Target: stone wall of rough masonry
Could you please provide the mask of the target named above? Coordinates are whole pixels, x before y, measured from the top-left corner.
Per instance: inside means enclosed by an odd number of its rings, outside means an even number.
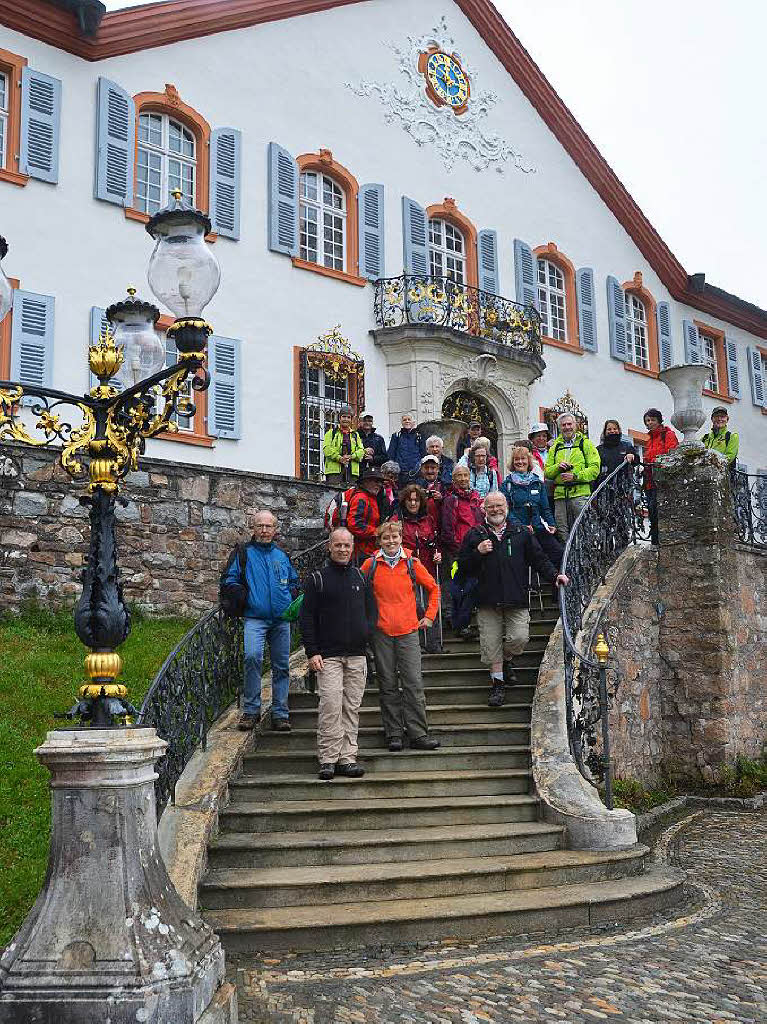
[[[250,536],[249,517],[260,508],[272,509],[281,524],[278,541],[289,553],[303,549],[321,536],[323,511],[332,492],[322,485],[287,477],[209,468],[143,457],[140,470],[127,476],[116,511],[119,560],[127,600],[157,614],[186,614],[194,616],[209,609],[217,600],[219,575],[232,545]],[[32,599],[50,607],[74,604],[80,592],[80,576],[89,544],[88,509],[77,501],[85,487],[72,482],[56,461],[56,452],[13,445],[0,446],[0,611],[15,608]]]
[[[741,751],[751,757],[757,756],[767,743],[767,556],[739,546],[736,553],[737,587],[731,596],[734,619],[735,643],[735,705],[732,714],[732,730]]]

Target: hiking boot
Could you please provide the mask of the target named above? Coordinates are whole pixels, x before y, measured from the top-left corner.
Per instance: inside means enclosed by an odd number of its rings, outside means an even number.
[[[506,689],[504,683],[493,682],[490,692],[488,702],[488,707],[501,707],[505,702],[505,693]]]
[[[363,766],[355,762],[342,763],[340,762],[336,764],[336,774],[350,778],[361,778],[365,773]]]
[[[246,731],[252,731],[258,723],[258,717],[254,715],[246,713],[243,713],[240,718],[237,726],[239,730]]]
[[[401,752],[403,749],[403,741],[401,737],[393,737],[388,740],[388,748],[390,752]]]
[[[325,781],[333,780],[335,774],[336,768],[333,763],[326,763],[321,765],[318,775],[319,779]]]
[[[289,720],[285,718],[272,718],[271,723],[271,727],[272,731],[281,732],[291,732],[291,726]]]
[[[437,739],[426,734],[425,735],[410,739],[410,745],[411,749],[422,750],[434,750],[440,747],[440,743]]]
[[[516,685],[518,681],[514,668],[513,660],[510,659],[503,662],[503,676],[505,685],[509,686]]]

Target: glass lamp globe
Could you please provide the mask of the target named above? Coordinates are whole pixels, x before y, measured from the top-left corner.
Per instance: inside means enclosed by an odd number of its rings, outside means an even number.
[[[154,327],[159,317],[159,310],[151,304],[135,298],[135,289],[129,288],[129,298],[113,305],[105,313],[113,329],[115,344],[123,347],[123,362],[115,377],[126,389],[151,376],[164,367],[166,357],[164,344]]]
[[[10,310],[12,305],[13,291],[10,282],[4,272],[1,261],[7,253],[8,247],[5,239],[0,235],[0,321],[1,323]]]
[[[174,192],[174,200],[169,206],[152,217],[146,226],[156,243],[149,263],[147,275],[149,285],[155,297],[179,318],[200,318],[204,307],[209,303],[218,288],[220,280],[220,268],[216,258],[204,239],[211,229],[211,222],[207,215],[182,205],[180,192]]]

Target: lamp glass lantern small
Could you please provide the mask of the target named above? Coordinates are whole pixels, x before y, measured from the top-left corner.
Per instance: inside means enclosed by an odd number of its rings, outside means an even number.
[[[160,314],[157,307],[136,297],[135,289],[128,288],[128,298],[109,307],[106,312],[107,318],[113,327],[115,345],[123,349],[123,362],[116,375],[116,379],[127,389],[161,370],[165,364],[165,347],[155,327]]]

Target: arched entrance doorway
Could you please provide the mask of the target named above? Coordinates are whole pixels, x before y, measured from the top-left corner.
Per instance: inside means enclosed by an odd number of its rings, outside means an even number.
[[[482,435],[490,440],[493,454],[497,456],[498,452],[498,428],[494,413],[489,404],[480,396],[469,391],[458,391],[449,395],[444,401],[442,407],[442,417],[453,418],[469,423],[476,420],[482,423]]]

